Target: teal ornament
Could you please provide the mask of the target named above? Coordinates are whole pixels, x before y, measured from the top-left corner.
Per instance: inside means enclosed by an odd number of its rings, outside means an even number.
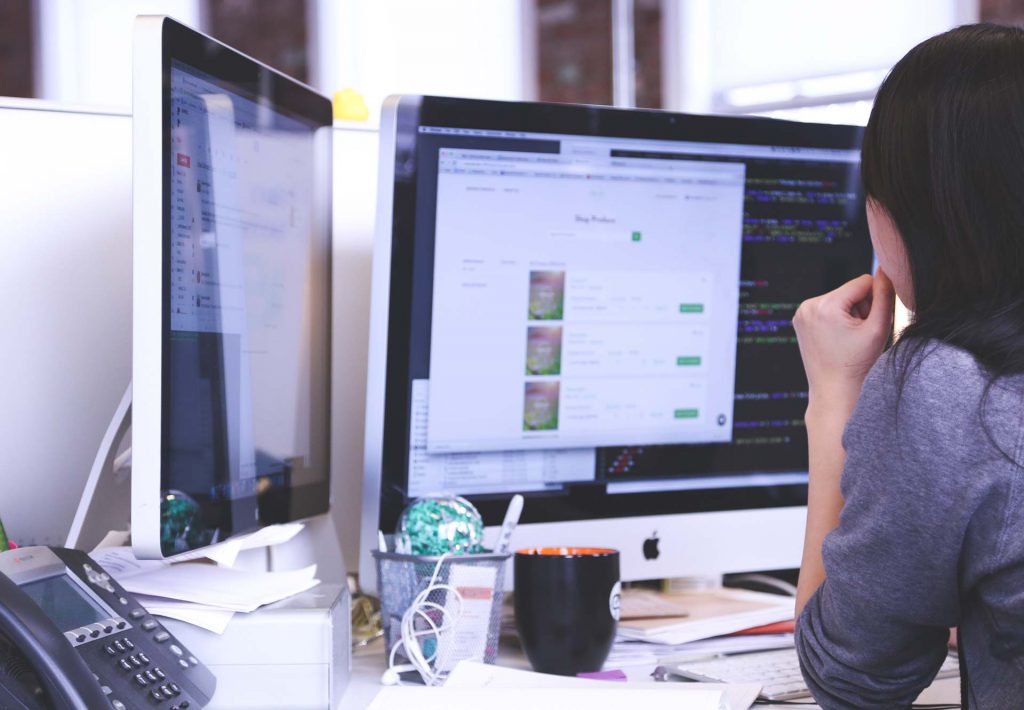
[[[161,520],[161,547],[165,554],[175,554],[211,544],[213,540],[213,531],[206,528],[202,521],[200,505],[190,495],[178,490],[167,490],[162,493],[160,502]]]
[[[396,536],[408,540],[411,553],[417,555],[437,556],[448,553],[453,554],[477,553],[481,551],[484,525],[481,516],[474,506],[462,497],[439,495],[419,499],[410,504],[403,512],[400,518]]]

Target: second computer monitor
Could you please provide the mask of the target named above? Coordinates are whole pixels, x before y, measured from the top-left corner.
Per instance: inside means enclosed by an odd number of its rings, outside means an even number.
[[[325,96],[226,46],[165,17],[140,17],[136,24],[133,123],[133,282],[132,541],[139,557],[162,557],[193,550],[269,524],[295,520],[326,512],[329,505],[330,277],[331,103]]]
[[[382,128],[381,207],[375,256],[363,549],[377,527],[389,532],[409,500],[436,492],[455,492],[475,502],[489,525],[497,525],[512,493],[527,496],[518,544],[614,546],[622,550],[624,579],[798,566],[807,477],[806,437],[803,422],[808,390],[791,321],[798,303],[870,270],[873,261],[859,184],[859,128],[561,105],[519,104],[403,96],[388,103]]]

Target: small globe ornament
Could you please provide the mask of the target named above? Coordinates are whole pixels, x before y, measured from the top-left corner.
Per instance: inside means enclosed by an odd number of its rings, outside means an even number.
[[[417,555],[431,555],[476,553],[482,551],[483,520],[476,508],[468,501],[461,497],[452,495],[431,495],[414,501],[403,511],[395,536],[408,541],[410,553]]]
[[[172,554],[186,551],[209,544],[212,540],[212,533],[204,527],[202,522],[200,505],[189,495],[177,490],[168,490],[163,492],[160,505],[161,515],[161,547]]]

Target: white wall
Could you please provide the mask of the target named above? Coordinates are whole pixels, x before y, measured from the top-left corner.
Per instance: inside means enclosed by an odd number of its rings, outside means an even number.
[[[828,0],[813,2],[806,0],[716,0],[711,15],[711,35],[723,40],[714,43],[711,55],[711,86],[718,89],[796,78],[842,73],[866,69],[888,68],[916,44],[957,24],[957,4],[948,0]]]
[[[377,186],[378,136],[376,131],[365,129],[347,129],[334,131],[333,273],[332,334],[332,430],[331,443],[333,516],[348,569],[358,570],[360,520],[362,505],[363,453],[371,269]]]
[[[960,24],[977,20],[977,0],[751,0],[665,0],[666,14],[665,39],[667,108],[692,111],[710,111],[715,93],[731,88],[876,69],[887,70],[918,42]]]
[[[128,114],[74,113],[44,109],[34,101],[0,101],[0,226],[0,453],[0,516],[13,540],[46,544],[63,544],[99,443],[131,376],[131,120]]]
[[[523,13],[521,0],[342,0],[336,3],[320,0],[321,89],[329,93],[342,88],[353,88],[363,94],[375,117],[385,96],[397,93],[413,93],[514,100],[523,98]]]
[[[135,16],[142,14],[167,14],[191,26],[199,26],[199,0],[38,0],[39,75],[37,79],[37,98],[73,105],[114,107],[129,111],[131,103],[132,31]]]
[[[524,96],[522,0],[311,0],[312,83],[328,96],[343,88],[354,88],[364,94],[375,121],[382,99],[393,93],[424,93],[513,100]],[[190,26],[201,30],[201,0],[39,0],[39,70],[37,97],[66,104],[130,108],[131,99],[130,79],[133,19],[139,14],[167,14]]]

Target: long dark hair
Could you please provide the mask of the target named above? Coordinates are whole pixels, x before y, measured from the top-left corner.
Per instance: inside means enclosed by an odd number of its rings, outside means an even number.
[[[1024,29],[979,23],[957,28],[918,44],[894,67],[878,91],[862,143],[862,173],[866,194],[890,215],[905,244],[915,303],[915,315],[897,345],[917,352],[928,342],[939,340],[970,352],[992,378],[1024,372]]]

